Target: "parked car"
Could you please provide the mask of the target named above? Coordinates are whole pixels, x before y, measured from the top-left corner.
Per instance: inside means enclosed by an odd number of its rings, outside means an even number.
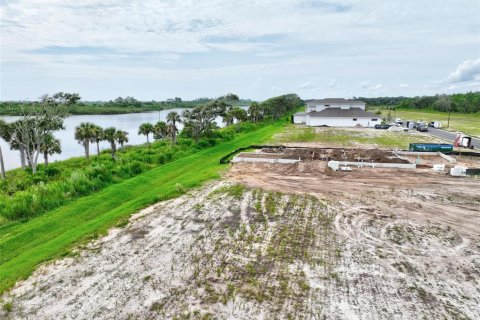
[[[433,121],[428,123],[428,127],[430,127],[434,128],[435,121],[434,123]]]
[[[424,132],[428,132],[428,127],[424,124],[417,124],[416,129],[417,131]]]
[[[377,124],[373,127],[376,129],[386,129],[390,128],[391,125],[387,124]]]
[[[399,125],[403,125],[403,120],[401,118],[397,118],[395,121],[395,123]]]

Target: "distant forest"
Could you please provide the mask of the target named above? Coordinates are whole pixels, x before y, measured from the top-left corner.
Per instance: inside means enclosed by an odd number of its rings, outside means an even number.
[[[116,114],[140,112],[155,111],[176,108],[193,108],[216,100],[225,102],[233,106],[249,106],[253,101],[249,99],[241,99],[236,95],[231,93],[218,98],[200,98],[193,100],[186,101],[178,97],[161,101],[141,101],[131,97],[119,97],[113,100],[107,101],[80,101],[80,96],[77,94],[69,94],[71,99],[75,100],[68,109],[69,114]],[[360,97],[354,98],[365,101],[369,107],[385,107],[391,109],[414,109],[433,110],[446,112],[467,113],[473,113],[480,112],[480,92],[470,92],[448,95],[423,96],[411,97],[380,97],[374,98]],[[22,105],[27,105],[33,103],[22,101],[4,101],[0,103],[0,115],[22,115]]]
[[[177,108],[193,108],[197,106],[202,105],[215,100],[222,100],[233,106],[249,106],[252,101],[247,99],[241,99],[236,95],[231,93],[219,98],[200,98],[193,100],[185,101],[178,97],[161,101],[141,101],[129,96],[124,98],[120,97],[109,101],[80,101],[80,96],[77,94],[68,94],[73,100],[68,109],[68,114],[117,114],[156,111]],[[16,101],[2,101],[0,104],[0,115],[22,115],[22,106],[30,104],[34,102]]]
[[[480,92],[469,92],[467,93],[462,93],[449,95],[419,96],[411,98],[409,97],[384,97],[372,98],[360,97],[356,98],[367,103],[368,106],[381,106],[402,109],[427,109],[446,112],[471,113],[480,112]]]

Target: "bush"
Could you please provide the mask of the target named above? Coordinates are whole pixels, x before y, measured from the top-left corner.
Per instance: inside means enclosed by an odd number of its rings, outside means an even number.
[[[53,177],[59,175],[61,171],[58,168],[50,166],[45,167],[43,170],[48,177]]]
[[[185,186],[179,183],[175,184],[175,186],[176,191],[180,194],[182,194],[186,193],[187,189]]]

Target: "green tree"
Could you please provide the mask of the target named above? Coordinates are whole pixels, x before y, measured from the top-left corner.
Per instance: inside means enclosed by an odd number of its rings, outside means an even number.
[[[169,133],[169,126],[164,121],[160,121],[156,123],[154,127],[154,139],[158,140],[163,139],[167,137]]]
[[[124,144],[128,142],[128,134],[130,134],[126,131],[124,131],[118,130],[116,133],[116,139],[117,141],[120,145],[123,150]]]
[[[54,139],[56,138],[52,135],[54,134],[49,134],[41,146],[40,149],[43,154],[44,158],[44,162],[47,167],[48,165],[48,156],[51,155],[55,154],[59,154],[62,152],[61,147],[61,143],[59,139]]]
[[[4,140],[10,144],[10,149],[13,150],[18,150],[20,155],[20,159],[21,167],[24,171],[26,168],[26,158],[25,153],[24,144],[20,143],[19,139],[21,139],[21,135],[19,134],[18,129],[17,129],[20,124],[18,124],[14,122],[15,123],[13,123],[9,125],[7,123],[7,129],[9,133],[7,137],[4,137]],[[21,120],[16,120],[19,121],[23,121]]]
[[[218,116],[224,117],[226,114],[226,110],[229,105],[222,101],[216,100],[207,103],[207,104],[198,106],[190,110],[184,111],[183,115],[185,126],[182,132],[187,136],[194,138],[197,143],[202,136],[209,136],[214,129],[218,128],[215,122],[215,118]]]
[[[256,123],[261,120],[262,116],[262,110],[260,106],[257,102],[252,102],[250,106],[249,107],[248,112],[250,120],[254,123]]]
[[[113,127],[110,127],[103,130],[103,139],[109,142],[111,146],[111,151],[112,159],[115,159],[116,153],[116,147],[117,133],[117,129]]]
[[[58,130],[64,129],[63,125],[63,121],[66,115],[64,107],[65,103],[63,100],[45,95],[40,98],[40,101],[29,105],[22,106],[22,118],[18,121],[14,122],[14,140],[18,147],[24,151],[29,164],[34,174],[37,172],[37,166],[38,158],[41,153],[40,147],[45,141],[49,135]]]
[[[171,136],[172,142],[176,144],[176,138],[178,130],[178,129],[176,126],[177,123],[181,123],[181,119],[180,115],[176,112],[172,111],[167,116],[167,121],[170,125],[169,128],[169,132]]]
[[[88,160],[89,156],[89,148],[90,142],[94,142],[95,140],[97,127],[95,124],[88,122],[81,122],[80,125],[75,128],[75,139],[80,143],[78,144],[82,144],[85,150],[85,156]]]
[[[242,122],[247,120],[248,118],[247,112],[243,109],[239,107],[235,107],[231,109],[231,112],[235,120],[237,120],[237,122]]]
[[[147,144],[149,144],[149,134],[153,132],[154,132],[154,126],[150,123],[144,123],[140,125],[139,129],[138,134],[145,135],[146,135],[147,139]]]
[[[9,125],[4,121],[0,119],[0,138],[1,138],[8,142],[11,138],[11,133]],[[0,170],[1,178],[5,180],[6,176],[4,162],[2,150],[0,145]]]
[[[79,94],[77,93],[70,93],[58,92],[53,95],[52,98],[61,103],[67,106],[70,106],[76,104],[81,98]]]
[[[226,126],[230,126],[234,121],[234,116],[231,110],[227,110],[224,116],[223,117],[223,122],[225,125]]]
[[[96,143],[97,155],[98,156],[100,155],[100,151],[99,144],[103,139],[103,130],[100,126],[96,125],[95,124],[92,141]]]

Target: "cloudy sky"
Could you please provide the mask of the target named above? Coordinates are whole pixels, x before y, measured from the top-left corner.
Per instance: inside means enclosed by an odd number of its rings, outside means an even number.
[[[0,0],[1,20],[1,70],[0,100],[37,99],[42,94],[60,91],[79,92],[84,100],[106,100],[129,95],[142,100],[160,100],[177,96],[187,99],[218,96],[232,91],[244,98],[261,99],[289,92],[298,93],[302,98],[331,97],[420,95],[480,90],[480,0],[331,1],[299,0],[201,0]]]

